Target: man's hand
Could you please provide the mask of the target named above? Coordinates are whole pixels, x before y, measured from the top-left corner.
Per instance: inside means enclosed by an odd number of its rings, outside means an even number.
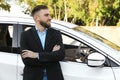
[[[39,55],[40,54],[29,50],[23,50],[22,53],[22,58],[38,58]]]
[[[39,53],[34,52],[29,50],[23,50],[22,53],[22,58],[38,58],[39,57]],[[54,46],[52,51],[58,51],[60,49],[60,45],[56,45]]]
[[[54,46],[52,51],[58,51],[60,49],[60,45],[56,45]]]

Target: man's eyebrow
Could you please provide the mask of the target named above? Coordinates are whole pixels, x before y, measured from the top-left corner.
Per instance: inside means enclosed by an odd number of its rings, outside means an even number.
[[[46,16],[51,15],[49,13],[45,13],[47,14],[43,14]]]

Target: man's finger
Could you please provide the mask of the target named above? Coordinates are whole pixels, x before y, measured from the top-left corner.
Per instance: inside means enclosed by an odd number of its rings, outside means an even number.
[[[22,58],[24,58],[29,57],[27,55],[23,55]]]
[[[60,45],[58,45],[54,47],[59,48],[60,48]]]
[[[22,55],[23,58],[29,57],[29,56],[28,52],[24,52]]]
[[[26,52],[30,51],[28,50],[22,50],[23,53]]]
[[[56,51],[60,49],[60,45],[55,45],[52,51]]]
[[[57,45],[53,46],[56,47],[57,47]]]
[[[29,52],[23,52],[22,55],[24,55],[28,53]]]

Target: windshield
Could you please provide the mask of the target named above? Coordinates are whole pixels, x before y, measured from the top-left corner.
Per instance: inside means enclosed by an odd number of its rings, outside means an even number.
[[[118,51],[120,51],[120,47],[117,45],[106,39],[98,35],[97,34],[87,30],[82,27],[79,26],[74,28],[73,29],[84,33],[92,37],[93,37],[98,40],[106,44],[114,49]]]

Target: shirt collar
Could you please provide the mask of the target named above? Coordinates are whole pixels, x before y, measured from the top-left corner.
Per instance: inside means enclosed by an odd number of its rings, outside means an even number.
[[[48,29],[46,27],[45,30],[42,32],[41,32],[35,24],[35,28],[37,32],[38,31],[41,33],[43,33],[47,32]]]

